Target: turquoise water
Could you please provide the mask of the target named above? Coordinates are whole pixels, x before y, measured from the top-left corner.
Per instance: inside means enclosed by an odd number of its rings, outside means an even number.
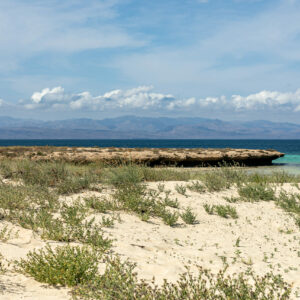
[[[285,156],[280,158],[273,161],[274,164],[284,164],[299,165],[300,167],[300,155],[294,155],[286,154]]]
[[[300,155],[292,154],[286,154],[285,156],[280,158],[273,161],[273,166],[270,167],[265,169],[265,170],[270,171],[283,171],[290,174],[296,175],[300,175]]]

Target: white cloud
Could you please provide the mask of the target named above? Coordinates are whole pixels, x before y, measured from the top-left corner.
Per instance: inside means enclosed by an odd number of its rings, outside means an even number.
[[[296,112],[300,111],[300,89],[293,92],[263,91],[246,96],[238,95],[233,95],[227,99],[225,96],[200,98],[193,97],[180,99],[170,94],[166,94],[154,92],[152,86],[141,86],[136,88],[125,90],[118,89],[110,91],[98,96],[94,96],[88,91],[75,94],[67,93],[62,87],[46,88],[39,92],[33,93],[31,100],[19,104],[30,110],[37,109],[58,110],[67,110],[104,111],[116,111],[125,112],[137,110],[162,111],[182,111],[195,113],[197,111],[201,112],[208,109],[238,111],[285,111]]]
[[[64,94],[64,89],[61,87],[56,87],[52,89],[46,88],[44,89],[40,92],[35,92],[32,96],[31,98],[34,103],[40,103],[42,99],[46,98],[47,99],[51,101],[52,98],[55,101],[60,100],[62,95]]]
[[[53,109],[55,108],[66,109],[70,108],[74,110],[84,109],[87,110],[100,111],[112,109],[133,109],[135,108],[144,110],[152,108],[157,109],[164,106],[171,101],[176,100],[172,95],[168,94],[155,93],[151,91],[154,88],[150,86],[142,86],[136,88],[125,90],[113,90],[98,96],[93,96],[90,92],[86,91],[78,94],[67,93],[62,87],[48,88],[43,89],[42,91],[33,93],[30,101],[22,104],[28,109]]]
[[[297,111],[300,104],[300,88],[293,93],[289,92],[290,93],[282,93],[274,91],[262,91],[258,93],[249,95],[250,96],[243,97],[239,95],[232,95],[232,103],[234,107],[238,110],[243,110],[243,109],[247,110],[270,109],[277,109],[284,110]]]

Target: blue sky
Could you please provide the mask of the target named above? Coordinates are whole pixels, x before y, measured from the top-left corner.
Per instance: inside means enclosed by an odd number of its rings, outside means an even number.
[[[144,0],[1,0],[0,8],[0,114],[19,117],[57,119],[79,117],[104,118],[130,114],[145,116],[193,116],[242,120],[265,119],[277,121],[287,121],[300,123],[300,0],[154,0],[150,1]]]

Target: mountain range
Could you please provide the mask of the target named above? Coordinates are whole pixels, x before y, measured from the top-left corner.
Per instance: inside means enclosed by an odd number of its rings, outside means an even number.
[[[4,116],[0,117],[0,139],[300,139],[300,124],[272,122],[263,120],[251,121],[223,121],[218,119],[196,118],[175,118],[161,117],[155,118],[147,117],[125,116],[98,120],[86,118],[48,121],[15,118]]]

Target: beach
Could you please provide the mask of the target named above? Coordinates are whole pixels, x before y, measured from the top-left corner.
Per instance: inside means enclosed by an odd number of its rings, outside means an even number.
[[[205,168],[153,168],[125,165],[112,168],[93,166],[78,166],[70,164],[14,160],[1,162],[2,183],[1,188],[1,212],[3,216],[0,222],[0,252],[3,257],[1,265],[5,270],[0,276],[0,299],[70,299],[74,293],[74,286],[54,285],[39,281],[37,274],[23,267],[16,268],[17,262],[28,260],[30,251],[36,252],[49,246],[54,249],[68,245],[72,247],[87,245],[101,250],[100,252],[119,258],[121,262],[129,261],[134,264],[138,280],[142,280],[151,285],[154,276],[156,285],[161,286],[165,280],[175,284],[188,267],[194,277],[199,273],[199,267],[210,270],[213,275],[226,268],[226,275],[246,273],[251,269],[254,274],[262,277],[268,273],[281,276],[286,283],[292,287],[290,297],[281,299],[298,299],[300,291],[300,255],[299,250],[300,234],[298,221],[299,211],[286,205],[292,201],[291,195],[299,195],[299,177],[281,172],[271,172],[267,175],[257,172],[255,167],[250,173],[243,168],[237,167]],[[19,202],[12,208],[7,195],[20,195],[14,201],[24,199],[26,206]],[[95,174],[98,175],[88,183],[74,182],[80,177]],[[85,235],[76,231],[79,226],[89,230],[94,237],[92,241]],[[107,263],[103,260],[98,263],[99,274],[103,273]],[[52,221],[62,226],[66,231],[67,237],[57,229]],[[37,206],[45,206],[51,218],[46,220],[42,209]],[[20,192],[34,199],[27,203]],[[30,208],[33,201],[36,208],[34,213]],[[293,205],[299,207],[297,196]],[[142,207],[131,199],[144,203]],[[77,225],[82,223],[92,221],[89,225]],[[67,176],[72,176],[72,180],[68,181]],[[50,189],[50,194],[43,189]],[[65,224],[72,224],[71,228]],[[43,222],[38,220],[45,218]]]

